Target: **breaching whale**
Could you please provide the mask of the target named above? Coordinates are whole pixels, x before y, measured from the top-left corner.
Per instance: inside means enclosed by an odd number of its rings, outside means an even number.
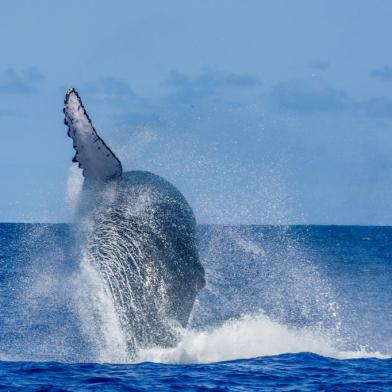
[[[191,208],[182,194],[170,183],[157,175],[143,171],[123,172],[121,162],[96,132],[76,90],[69,88],[64,101],[65,123],[68,127],[68,135],[73,139],[73,146],[76,152],[72,162],[77,162],[83,173],[84,181],[79,209],[80,235],[83,251],[100,275],[113,301],[131,355],[141,348],[156,346],[170,346],[175,344],[177,327],[186,327],[197,293],[205,284],[204,270],[199,260],[195,239],[195,218]]]

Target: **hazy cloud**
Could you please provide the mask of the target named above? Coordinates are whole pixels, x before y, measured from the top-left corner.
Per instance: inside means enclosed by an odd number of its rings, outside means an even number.
[[[111,103],[117,105],[128,104],[135,101],[139,100],[139,97],[135,93],[128,83],[122,80],[116,78],[110,77],[104,77],[93,83],[88,83],[84,85],[84,91],[92,96],[96,99]]]
[[[35,67],[29,67],[19,71],[9,67],[0,73],[0,94],[30,94],[35,92],[39,83],[44,79],[43,74]]]
[[[314,79],[309,80],[290,80],[277,83],[273,88],[271,92],[271,100],[279,109],[305,113],[336,112],[343,111],[353,106],[353,100],[343,91],[335,88],[325,81]]]
[[[328,113],[332,114],[341,113],[345,113],[355,115],[361,114],[371,118],[386,119],[392,119],[392,99],[384,96],[376,97],[362,101],[358,101],[344,91],[334,87],[325,81],[314,79],[308,80],[291,80],[279,82],[273,87],[270,95],[270,99],[275,107],[281,110],[295,112],[302,114],[311,114]]]
[[[246,74],[240,74],[225,72],[211,68],[203,68],[196,78],[174,70],[170,73],[163,85],[168,87],[161,96],[153,98],[143,97],[134,92],[130,84],[125,80],[112,77],[106,77],[86,83],[81,86],[80,94],[86,94],[87,99],[95,102],[100,113],[115,120],[116,124],[119,128],[162,126],[174,121],[180,122],[184,116],[189,117],[195,116],[199,113],[193,104],[197,103],[198,110],[206,114],[210,107],[207,101],[202,106],[200,102],[212,96],[220,101],[214,106],[216,110],[229,102],[233,110],[233,105],[242,103],[242,99],[239,95],[239,90],[247,96],[247,89],[260,85],[259,81],[256,77]]]
[[[174,95],[187,101],[201,99],[210,96],[223,89],[232,88],[250,88],[260,85],[260,81],[255,77],[248,74],[239,74],[228,72],[226,72],[211,68],[203,68],[201,73],[197,77],[192,78],[185,74],[177,71],[172,71],[164,84],[174,90],[173,96]]]
[[[392,81],[392,66],[384,66],[384,67],[373,69],[371,72],[371,76],[377,79],[385,81]]]
[[[253,89],[259,87],[261,83],[255,76],[225,72],[210,68],[203,68],[200,74],[195,77],[176,71],[170,73],[164,84],[170,88],[166,93],[153,99],[144,98],[138,95],[126,81],[111,77],[105,77],[94,82],[86,83],[81,91],[99,104],[99,110],[114,119],[120,127],[156,126],[175,121],[180,124],[183,116],[190,120],[194,115],[198,118],[208,117],[211,110],[227,117],[229,113],[238,113],[243,105],[246,107],[257,99],[258,90]],[[306,115],[325,113],[330,114],[344,113],[348,115],[362,115],[370,118],[387,119],[392,119],[392,99],[383,96],[361,101],[357,100],[345,91],[334,86],[326,80],[317,78],[287,80],[276,83],[269,92],[268,99],[274,109]],[[212,109],[209,100],[212,96],[214,100]],[[197,102],[197,106],[192,105]]]
[[[101,116],[105,118],[109,121],[114,120],[117,126],[121,128],[128,127],[148,126],[152,124],[156,124],[159,120],[158,116],[155,111],[154,102],[141,96],[136,93],[128,82],[124,80],[112,77],[104,77],[97,80],[82,84],[80,91],[81,94],[86,96],[86,101],[94,102],[98,111],[97,116]]]

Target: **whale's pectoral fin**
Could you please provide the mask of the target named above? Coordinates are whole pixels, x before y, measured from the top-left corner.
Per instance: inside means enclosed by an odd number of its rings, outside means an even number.
[[[87,181],[105,181],[122,175],[122,170],[121,162],[119,160],[96,132],[78,94],[75,89],[71,89],[67,92],[64,104],[65,123],[68,127],[68,134],[73,140],[73,146],[76,151],[73,162],[79,162],[79,167],[83,170],[83,174]]]

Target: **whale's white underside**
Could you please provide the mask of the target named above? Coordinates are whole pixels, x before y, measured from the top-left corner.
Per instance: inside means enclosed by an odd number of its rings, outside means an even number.
[[[73,146],[76,151],[73,161],[79,163],[79,167],[83,170],[83,174],[86,180],[91,181],[103,181],[120,176],[122,173],[122,167],[119,160],[105,143],[98,135],[92,124],[92,123],[86,112],[79,96],[74,89],[70,89],[67,93],[64,104],[65,123],[69,128],[68,134],[73,140]]]

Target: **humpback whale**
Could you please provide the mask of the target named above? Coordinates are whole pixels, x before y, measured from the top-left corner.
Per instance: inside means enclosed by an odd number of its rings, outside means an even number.
[[[73,159],[82,171],[84,180],[78,216],[83,253],[98,272],[113,301],[131,355],[135,355],[137,350],[157,346],[173,346],[176,342],[179,327],[186,328],[198,291],[205,286],[204,270],[199,260],[195,239],[196,221],[192,210],[183,195],[170,183],[157,175],[144,171],[134,171],[124,172],[120,161],[95,130],[77,91],[72,88],[66,94],[63,111],[65,116],[64,122],[68,127],[68,135],[73,141],[73,147],[76,152]]]

